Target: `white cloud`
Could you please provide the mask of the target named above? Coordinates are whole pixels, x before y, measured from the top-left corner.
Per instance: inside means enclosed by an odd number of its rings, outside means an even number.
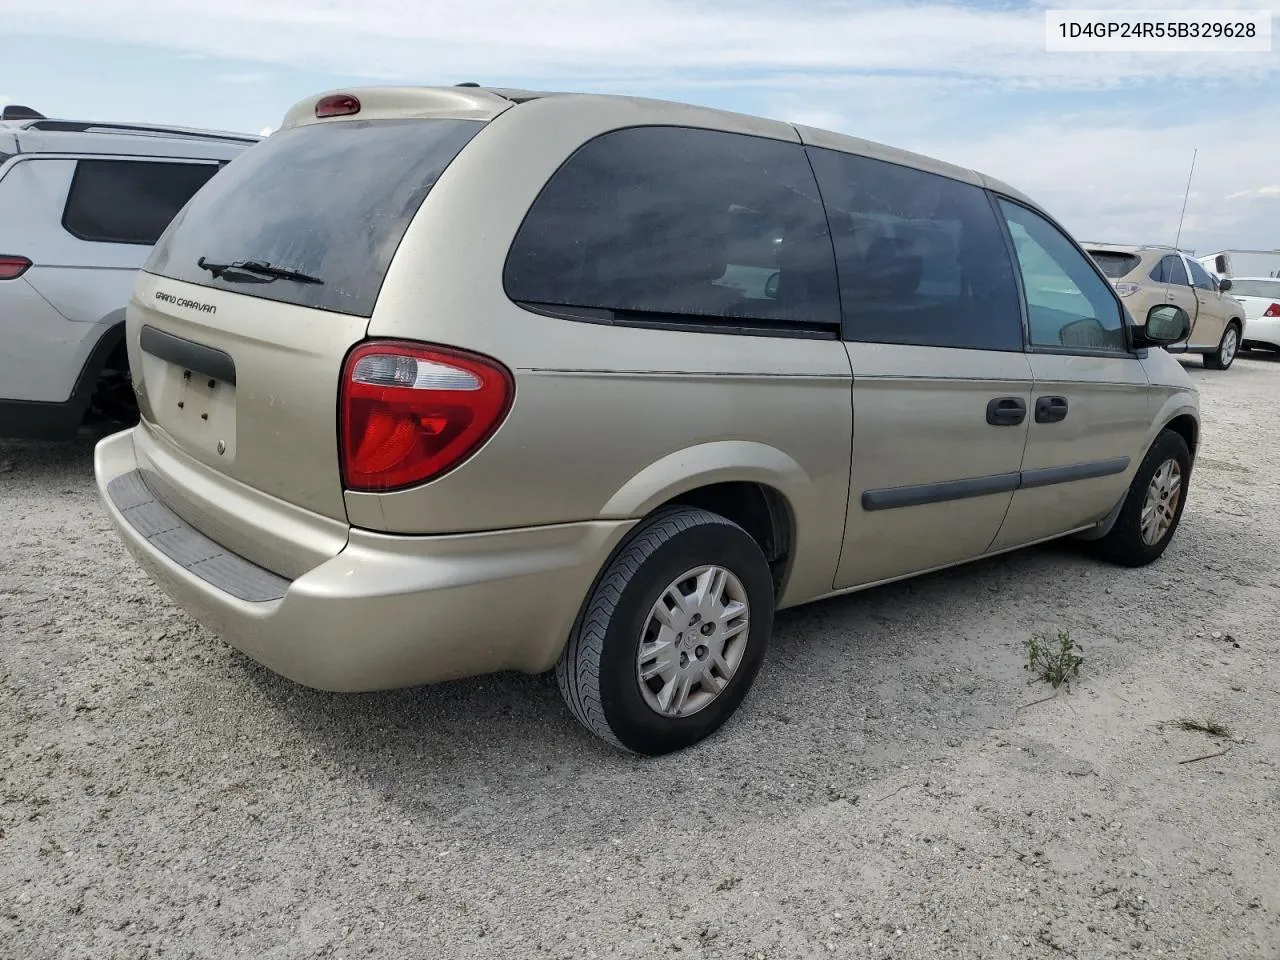
[[[823,71],[839,75],[902,71],[979,79],[1015,88],[1100,88],[1142,78],[1263,76],[1280,72],[1277,58],[1267,55],[1046,54],[1043,9],[978,9],[946,4],[851,0],[846,3],[745,0],[729,10],[711,1],[643,0],[605,4],[595,0],[568,0],[536,5],[505,0],[475,0],[450,6],[447,16],[416,0],[276,0],[269,4],[248,0],[68,0],[36,7],[27,0],[0,0],[0,13],[8,31],[59,33],[162,45],[169,50],[260,62],[321,63],[334,72],[448,82],[464,79],[490,80],[494,74],[533,81],[574,77],[580,86],[625,81],[632,88],[745,72],[753,82],[785,85],[792,71]]]
[[[269,137],[274,131],[274,127],[263,127],[259,132],[259,136],[264,137]]]
[[[1235,192],[1227,195],[1225,199],[1231,201],[1245,199],[1280,198],[1280,185],[1268,185],[1262,187]]]
[[[1098,113],[1021,126],[1016,131],[975,139],[917,144],[915,148],[1007,181],[1041,203],[1078,237],[1091,241],[1174,243],[1194,151],[1198,151],[1181,239],[1182,245],[1200,249],[1274,247],[1274,207],[1245,201],[1280,196],[1280,185],[1240,191],[1240,184],[1266,183],[1275,176],[1274,156],[1280,147],[1280,136],[1271,131],[1270,114],[1235,116],[1150,129],[1134,126],[1130,115]]]
[[[1250,115],[1238,103],[1280,78],[1280,58],[1272,54],[1047,54],[1043,13],[1047,8],[1134,9],[1138,0],[1047,0],[965,7],[942,0],[654,0],[557,0],[534,5],[514,0],[469,0],[438,14],[423,0],[71,0],[37,6],[28,0],[0,0],[0,19],[7,31],[63,35],[154,46],[172,56],[235,61],[220,78],[227,83],[258,83],[257,65],[288,64],[339,74],[416,83],[482,82],[663,95],[734,105],[767,115],[884,140],[982,170],[1027,191],[1084,238],[1173,242],[1193,148],[1201,149],[1184,228],[1183,243],[1197,247],[1274,246],[1275,157],[1280,151],[1273,115]],[[1147,5],[1164,9],[1254,9],[1257,0],[1149,0]],[[1143,89],[1151,96],[1144,108],[1112,113],[1092,107]],[[1063,102],[1091,104],[1086,114],[1052,116]],[[246,130],[280,115],[265,103]],[[207,106],[193,98],[190,109],[197,118]],[[1032,96],[1076,92],[1074,98]],[[986,134],[1003,122],[1011,129]]]
[[[214,78],[217,82],[236,85],[255,85],[265,83],[269,78],[267,74],[262,72],[239,72],[218,75]]]
[[[1145,3],[1140,0],[1028,0],[1032,5],[1048,9],[1067,10],[1077,9],[1090,10],[1157,10],[1170,12],[1180,10],[1253,10],[1264,9],[1263,5],[1253,0],[1212,0],[1211,4],[1203,0],[1153,0]]]

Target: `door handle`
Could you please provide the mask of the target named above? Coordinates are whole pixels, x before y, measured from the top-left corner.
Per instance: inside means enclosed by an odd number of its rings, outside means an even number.
[[[1068,411],[1068,404],[1066,398],[1059,396],[1045,396],[1037,399],[1035,406],[1035,422],[1040,423],[1053,423],[1062,421],[1066,418]]]
[[[1019,425],[1024,421],[1026,414],[1026,403],[1021,397],[998,397],[991,400],[987,405],[986,418],[989,424],[999,426],[1006,426]]]

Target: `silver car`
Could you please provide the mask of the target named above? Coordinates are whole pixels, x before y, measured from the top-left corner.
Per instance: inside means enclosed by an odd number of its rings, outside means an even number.
[[[124,341],[124,309],[137,272],[170,219],[221,166],[259,139],[251,136],[181,128],[47,119],[36,111],[10,105],[0,120],[0,353],[0,436],[56,440],[73,437],[88,413],[125,423],[137,418]]]

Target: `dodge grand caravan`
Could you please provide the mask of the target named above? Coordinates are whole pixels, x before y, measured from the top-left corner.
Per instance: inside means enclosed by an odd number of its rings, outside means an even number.
[[[377,88],[314,96],[290,109],[279,131],[229,164],[172,222],[140,275],[127,310],[127,340],[142,420],[97,446],[96,478],[115,525],[140,564],[184,608],[250,657],[305,685],[342,692],[408,686],[500,670],[555,671],[571,712],[593,733],[634,752],[657,754],[688,746],[713,732],[739,707],[762,663],[776,610],[1074,533],[1120,564],[1145,565],[1165,551],[1182,514],[1199,428],[1197,395],[1185,371],[1158,345],[1186,337],[1190,318],[1172,305],[1134,323],[1099,268],[1045,211],[1007,185],[933,159],[803,126],[642,99],[467,88]]]

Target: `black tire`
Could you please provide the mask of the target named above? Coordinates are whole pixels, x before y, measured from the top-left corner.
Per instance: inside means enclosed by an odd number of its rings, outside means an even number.
[[[1107,535],[1094,542],[1092,546],[1103,558],[1120,565],[1132,567],[1144,566],[1158,559],[1164,552],[1178,528],[1187,497],[1192,464],[1190,453],[1185,439],[1174,430],[1166,429],[1159,434],[1147,453],[1134,476],[1117,520]],[[1158,469],[1171,459],[1177,462],[1182,477],[1180,493],[1169,528],[1153,545],[1144,540],[1141,530],[1141,517],[1149,486]]]
[[[736,710],[749,691],[763,660],[772,628],[775,597],[770,569],[759,545],[738,524],[706,510],[680,507],[658,513],[641,523],[606,567],[587,599],[555,670],[560,690],[573,715],[590,731],[623,749],[654,757],[685,748],[714,733]],[[749,610],[745,653],[720,695],[696,712],[682,717],[665,716],[648,705],[641,691],[637,665],[642,632],[657,598],[684,572],[713,563],[733,573],[744,588]]]
[[[1218,347],[1212,353],[1204,355],[1204,367],[1213,370],[1226,370],[1231,366],[1240,349],[1241,333],[1241,326],[1237,321],[1233,320],[1228,323]],[[1230,337],[1234,337],[1236,347],[1228,358],[1226,348]]]

